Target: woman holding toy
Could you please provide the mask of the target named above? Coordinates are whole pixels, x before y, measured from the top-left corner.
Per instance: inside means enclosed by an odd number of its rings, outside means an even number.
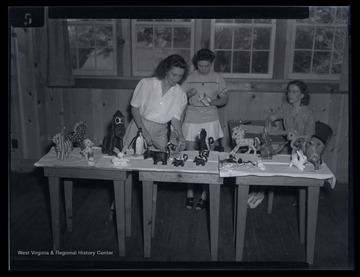
[[[128,149],[132,140],[136,135],[140,127],[142,130],[142,134],[148,146],[159,150],[164,151],[168,142],[168,123],[171,122],[172,127],[178,132],[179,140],[185,146],[185,141],[181,126],[181,117],[187,104],[187,97],[180,85],[186,78],[188,70],[185,60],[179,55],[174,55],[169,56],[161,61],[155,70],[154,77],[145,78],[141,80],[136,87],[130,103],[131,107],[131,111],[133,119],[128,126],[124,139],[124,152]]]
[[[215,59],[215,53],[208,49],[200,49],[193,57],[193,62],[195,69],[187,78],[183,84],[182,87],[187,94],[189,101],[184,118],[182,129],[186,142],[186,150],[198,150],[196,144],[201,130],[205,129],[207,133],[207,138],[211,137],[216,141],[224,136],[219,119],[217,107],[226,105],[228,101],[227,88],[223,77],[219,73],[212,71],[212,66]],[[187,193],[186,207],[192,210],[194,194],[193,191],[193,186],[189,183]],[[201,210],[206,207],[207,192],[204,188],[202,194],[195,210]],[[209,148],[214,150],[215,142]]]

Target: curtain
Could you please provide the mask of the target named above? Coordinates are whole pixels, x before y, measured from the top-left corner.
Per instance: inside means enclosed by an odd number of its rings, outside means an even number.
[[[36,43],[40,48],[40,53],[39,58],[41,74],[40,83],[49,86],[58,86],[65,87],[74,85],[74,78],[72,72],[70,56],[70,49],[67,24],[66,20],[60,19],[49,19],[45,8],[45,20],[44,27],[38,30],[37,37],[40,40]]]

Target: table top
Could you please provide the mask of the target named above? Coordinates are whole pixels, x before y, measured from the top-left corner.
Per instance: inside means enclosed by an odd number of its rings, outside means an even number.
[[[270,160],[261,159],[259,155],[255,156],[252,154],[243,154],[237,153],[236,156],[237,161],[240,157],[243,161],[251,161],[256,165],[254,166],[250,163],[245,163],[241,165],[225,163],[219,163],[220,177],[230,177],[255,176],[269,177],[272,176],[280,176],[293,177],[308,178],[329,180],[331,187],[335,188],[336,178],[324,162],[322,164],[321,169],[315,171],[313,164],[307,162],[305,165],[305,169],[302,171],[295,167],[289,167],[290,159],[290,155],[282,154],[276,155]],[[219,160],[221,161],[227,158],[229,154],[224,152],[219,154]],[[266,168],[262,171],[257,165],[260,160]]]
[[[200,165],[197,166],[193,161],[198,154],[198,151],[182,151],[180,155],[187,154],[189,159],[183,164],[185,165],[176,167],[172,164],[173,158],[168,161],[166,166],[159,162],[155,165],[153,162],[152,158],[146,159],[142,156],[135,156],[130,152],[124,157],[130,160],[129,165],[115,165],[111,160],[115,157],[102,154],[100,147],[93,147],[94,159],[94,164],[89,166],[85,159],[80,153],[80,149],[76,148],[72,151],[69,158],[64,157],[64,160],[59,160],[57,157],[54,146],[50,151],[37,162],[34,165],[38,167],[72,168],[88,168],[89,170],[94,169],[114,170],[137,171],[150,171],[192,173],[202,173],[219,174],[218,159],[219,161],[219,152],[211,151],[208,160],[204,166]]]

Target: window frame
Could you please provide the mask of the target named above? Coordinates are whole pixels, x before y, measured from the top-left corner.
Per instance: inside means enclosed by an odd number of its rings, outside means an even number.
[[[190,27],[191,32],[190,45],[189,49],[190,51],[190,57],[189,71],[193,71],[193,67],[191,61],[194,55],[195,51],[194,52],[195,44],[195,19],[191,19],[187,22],[179,21],[173,21],[169,22],[159,21],[158,22],[154,21],[149,22],[143,21],[137,21],[137,19],[131,19],[131,53],[132,51],[131,60],[131,64],[132,68],[131,73],[132,77],[141,77],[150,76],[154,73],[150,71],[142,71],[137,69],[137,63],[136,65],[137,57],[137,34],[136,29],[139,26],[145,26],[158,27],[156,26],[171,27],[172,29],[172,40],[173,38],[173,31],[174,27]],[[183,49],[181,48],[174,48],[172,45],[171,49]]]
[[[117,28],[116,19],[100,20],[95,19],[91,19],[84,21],[80,19],[67,19],[67,26],[76,26],[76,39],[78,39],[77,34],[77,26],[82,25],[104,26],[111,26],[113,31],[112,35],[113,47],[112,45],[113,51],[113,69],[109,70],[93,69],[95,70],[87,69],[72,69],[74,76],[87,76],[91,77],[96,76],[115,76],[118,74],[117,57],[118,53],[117,52],[118,45],[117,32]],[[76,47],[77,63],[79,59],[78,52],[79,46],[77,40]],[[96,42],[94,47],[96,50]],[[78,63],[76,67],[79,67]]]
[[[347,29],[346,35],[343,52],[343,64],[347,58],[345,48],[347,47],[348,39],[349,28],[349,24],[339,23],[316,23],[298,22],[294,19],[288,21],[288,27],[290,30],[290,39],[289,37],[290,44],[288,45],[290,54],[289,53],[289,58],[288,75],[290,79],[313,80],[322,80],[337,81],[341,81],[342,76],[342,72],[336,74],[326,73],[328,74],[312,73],[293,73],[294,59],[295,55],[296,26],[309,26],[317,28],[318,27],[334,27],[334,37],[336,32],[336,28],[338,27]],[[314,49],[314,45],[316,36],[314,34],[313,42],[313,46],[311,50],[311,66],[312,68],[314,52],[319,50]],[[333,53],[338,51],[334,51],[334,42],[335,38],[333,38],[331,53],[331,61],[332,59]],[[332,65],[330,63],[330,71]],[[343,65],[341,70],[343,72]],[[349,17],[348,23],[350,19]]]
[[[252,30],[257,27],[267,27],[267,28],[271,27],[270,39],[269,54],[268,69],[268,73],[228,73],[220,72],[224,78],[238,78],[261,79],[272,79],[273,77],[274,62],[275,50],[276,26],[276,19],[271,19],[271,24],[265,23],[267,24],[261,23],[216,23],[215,20],[217,19],[211,19],[211,32],[210,45],[211,49],[215,52],[218,50],[214,48],[215,40],[215,28],[219,26],[220,27],[251,27]],[[234,48],[232,46],[231,53],[231,67],[232,69]],[[250,57],[250,67],[251,69],[252,54]],[[250,52],[257,52],[251,47]],[[234,40],[232,40],[233,45]]]

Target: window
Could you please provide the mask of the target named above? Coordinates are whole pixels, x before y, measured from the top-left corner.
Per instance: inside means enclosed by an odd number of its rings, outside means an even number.
[[[276,20],[266,19],[213,19],[211,22],[211,47],[217,55],[214,64],[214,71],[221,72],[224,77],[233,78],[272,78],[276,22]]]
[[[290,78],[298,79],[298,78],[339,80],[344,56],[344,51],[347,44],[348,22],[349,11],[348,7],[310,7],[310,18],[301,20],[294,20],[292,28],[291,58],[290,61]]]
[[[116,29],[115,20],[89,19],[67,19],[68,26],[71,62],[74,75],[116,75]]]
[[[191,65],[191,60],[194,53],[194,19],[134,19],[132,22],[132,48],[133,52],[132,59],[132,70],[133,76],[151,76],[159,62],[170,54],[178,54],[182,56],[189,65]]]

